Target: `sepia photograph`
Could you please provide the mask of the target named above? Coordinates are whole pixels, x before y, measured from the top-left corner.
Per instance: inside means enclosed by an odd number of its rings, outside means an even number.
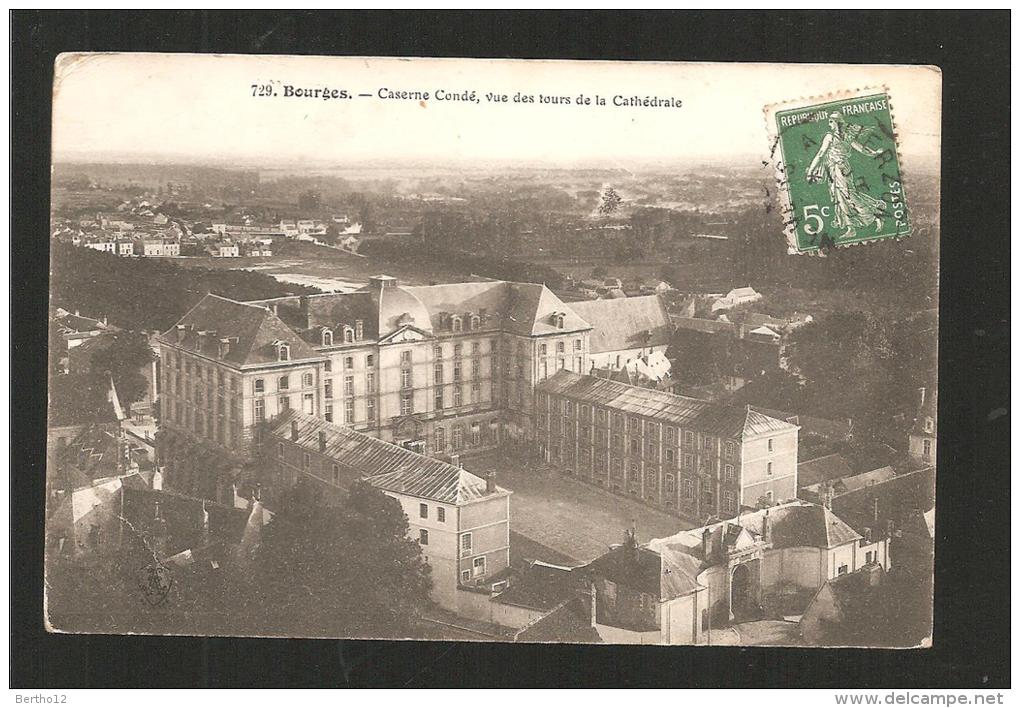
[[[68,53],[56,58],[53,92],[44,617],[52,633],[447,640],[474,642],[738,646],[924,648],[932,645],[938,380],[941,71],[932,66],[658,63],[101,53]]]

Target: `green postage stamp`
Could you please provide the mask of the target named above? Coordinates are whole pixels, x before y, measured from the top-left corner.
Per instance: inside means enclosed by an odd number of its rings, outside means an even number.
[[[885,89],[866,89],[770,106],[765,110],[788,244],[789,253],[818,253],[833,248],[881,240],[902,238],[910,234],[911,224],[905,198],[889,94]]]

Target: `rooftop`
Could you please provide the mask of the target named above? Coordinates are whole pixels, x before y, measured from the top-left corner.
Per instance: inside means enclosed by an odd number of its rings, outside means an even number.
[[[609,299],[573,302],[568,306],[582,319],[593,325],[590,337],[590,350],[593,354],[628,349],[668,345],[672,330],[667,312],[658,294],[621,299]]]
[[[290,349],[290,360],[318,359],[320,355],[297,336],[295,332],[267,307],[239,302],[210,293],[183,316],[175,326],[160,336],[161,340],[179,347],[236,365],[272,363],[278,361],[276,342],[288,342]]]
[[[848,460],[838,452],[811,460],[802,462],[797,465],[799,487],[807,487],[827,481],[852,476],[854,472]]]
[[[364,477],[372,485],[384,490],[456,505],[465,504],[497,495],[506,496],[512,492],[497,486],[493,493],[486,492],[486,480],[450,463],[413,452],[346,427],[336,426],[321,419],[291,410],[273,419],[270,430],[277,437],[291,440],[297,445],[327,456]],[[320,432],[324,437],[325,450],[320,452],[319,441]],[[291,436],[296,430],[296,440]]]
[[[626,413],[648,417],[680,426],[694,428],[704,433],[732,439],[745,439],[773,433],[796,431],[798,426],[765,415],[748,407],[722,405],[657,390],[642,388],[611,380],[561,370],[549,379],[538,385],[537,389],[549,394],[560,395],[574,400],[607,407]]]
[[[603,642],[601,637],[591,623],[591,610],[581,597],[571,597],[558,605],[555,609],[522,628],[514,637],[516,642],[534,642],[579,643],[590,644]]]
[[[383,338],[408,325],[428,335],[452,331],[447,317],[458,315],[463,317],[463,332],[471,332],[467,315],[477,315],[480,319],[479,331],[501,330],[525,336],[535,336],[591,329],[590,325],[542,284],[487,280],[422,286],[401,286],[390,276],[374,276],[366,287],[352,293],[330,293],[301,297],[287,297],[248,303],[260,306],[272,306],[282,319],[314,345],[322,342],[317,328],[326,327],[337,330],[344,326],[354,326],[356,320],[362,320],[365,340]],[[554,320],[557,314],[563,314],[563,328]]]

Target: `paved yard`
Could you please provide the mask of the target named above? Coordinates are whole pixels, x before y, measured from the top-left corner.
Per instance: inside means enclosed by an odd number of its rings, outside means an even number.
[[[478,475],[494,469],[497,474],[497,484],[514,492],[511,501],[511,531],[534,542],[533,547],[545,546],[559,555],[554,559],[540,559],[563,563],[568,559],[578,563],[588,562],[608,550],[610,544],[621,543],[625,529],[635,523],[639,542],[670,535],[684,529],[697,527],[698,523],[674,516],[592,485],[565,476],[548,467],[523,466],[517,461],[488,454],[463,459],[464,467]]]

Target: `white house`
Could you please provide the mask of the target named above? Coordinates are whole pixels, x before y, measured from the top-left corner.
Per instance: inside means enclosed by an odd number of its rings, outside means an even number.
[[[730,290],[726,295],[713,302],[711,309],[714,312],[731,309],[738,306],[758,301],[762,296],[751,287],[743,287]]]

